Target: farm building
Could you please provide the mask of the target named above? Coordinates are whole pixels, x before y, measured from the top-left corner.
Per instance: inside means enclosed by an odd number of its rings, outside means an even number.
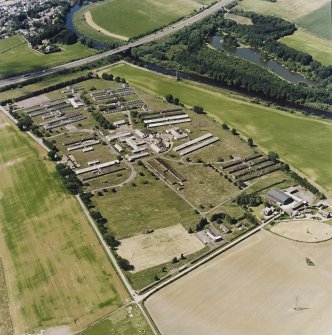
[[[274,202],[278,203],[282,205],[286,205],[291,203],[293,201],[292,197],[286,194],[285,193],[275,189],[273,189],[268,192],[268,198]]]

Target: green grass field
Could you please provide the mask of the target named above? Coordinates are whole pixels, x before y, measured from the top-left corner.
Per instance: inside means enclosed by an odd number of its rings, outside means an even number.
[[[89,22],[84,19],[84,13],[90,11],[93,23],[111,33],[126,37],[133,37],[153,30],[169,24],[171,22],[187,15],[203,6],[212,2],[211,0],[143,0],[139,1],[131,0],[107,0],[104,2],[99,2],[83,8],[75,14],[74,23],[78,30],[86,36],[95,39],[106,42],[111,41],[110,37],[89,26]]]
[[[207,112],[220,121],[225,121],[247,137],[252,137],[257,145],[266,152],[275,151],[294,168],[320,186],[326,191],[332,192],[332,173],[331,169],[332,161],[331,149],[332,143],[332,126],[331,122],[280,112],[274,109],[250,103],[240,96],[227,93],[223,91],[202,85],[175,80],[141,69],[125,65],[118,65],[110,69],[111,73],[126,78],[130,84],[135,85],[154,95],[164,96],[170,93],[179,98],[184,103],[191,106],[200,105],[204,107]]]
[[[115,312],[109,317],[100,323],[95,326],[90,328],[82,333],[80,334],[83,335],[138,335],[142,334],[147,335],[152,335],[152,331],[143,317],[139,309],[136,305],[130,305],[130,306],[123,308],[120,310]]]
[[[299,29],[292,35],[281,38],[279,41],[284,43],[289,46],[298,50],[311,54],[315,60],[316,60],[327,66],[332,65],[332,42],[329,42],[324,39],[320,38],[305,31],[301,29]]]
[[[324,5],[312,12],[298,19],[297,22],[300,26],[304,28],[311,33],[329,40],[332,41],[332,28],[331,30],[332,25],[331,14],[332,6],[330,1],[327,1]]]
[[[192,208],[188,205],[161,181],[155,179],[146,169],[135,166],[138,171],[138,176],[134,179],[135,186],[130,183],[122,187],[118,188],[116,193],[109,192],[102,196],[94,196],[94,203],[97,209],[107,218],[110,231],[113,232],[118,239],[122,239],[143,233],[144,229],[150,227],[153,229],[164,228],[175,224],[180,223],[186,227],[192,226],[193,227],[198,223],[199,219]],[[144,176],[139,175],[142,172]]]
[[[20,36],[13,36],[4,40],[0,40],[0,56],[1,60],[0,65],[0,79],[28,72],[35,71],[45,68],[65,63],[70,61],[89,56],[96,52],[79,43],[72,45],[60,45],[61,52],[44,55],[30,48],[25,40]]]
[[[263,0],[244,0],[239,2],[237,8],[250,11],[254,11],[261,14],[279,16],[294,23],[312,35],[306,40],[303,35],[304,34],[295,33],[295,35],[286,38],[285,42],[290,46],[309,53],[324,64],[329,65],[331,61],[325,58],[332,58],[327,54],[332,47],[332,40],[331,3],[326,0],[316,0],[312,1],[306,0],[294,0],[290,1],[286,0],[278,0],[274,2]]]
[[[52,326],[69,325],[76,329],[81,329],[97,319],[113,311],[128,301],[129,296],[99,243],[76,200],[64,190],[61,182],[55,173],[55,167],[45,156],[45,152],[26,135],[21,133],[1,115],[0,120],[0,172],[1,176],[0,191],[0,251],[5,271],[13,322],[16,333],[21,334]]]

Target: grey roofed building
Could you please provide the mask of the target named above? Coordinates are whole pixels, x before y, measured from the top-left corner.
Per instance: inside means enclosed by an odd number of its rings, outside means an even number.
[[[273,201],[281,204],[282,205],[286,205],[292,202],[293,201],[292,197],[286,194],[285,193],[275,189],[273,189],[268,192],[268,198]]]

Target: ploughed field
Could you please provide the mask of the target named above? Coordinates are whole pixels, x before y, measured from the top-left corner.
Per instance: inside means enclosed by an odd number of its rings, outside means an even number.
[[[122,305],[129,297],[118,276],[110,263],[75,199],[66,192],[55,172],[54,164],[48,161],[43,151],[26,135],[19,132],[8,120],[0,116],[0,172],[1,176],[0,193],[0,253],[5,273],[14,328],[19,334],[53,326],[68,325],[76,329],[80,329]]]
[[[268,335],[291,334],[298,334],[307,335],[312,334],[329,335],[332,325],[331,316],[332,310],[330,302],[332,298],[330,287],[331,278],[329,269],[332,265],[330,254],[331,246],[331,241],[319,243],[315,245],[291,241],[274,235],[266,231],[261,231],[205,265],[159,291],[146,300],[146,306],[153,319],[163,334],[180,334],[185,335],[208,334],[247,335],[263,334]],[[310,259],[315,265],[310,267],[307,263],[306,258]]]

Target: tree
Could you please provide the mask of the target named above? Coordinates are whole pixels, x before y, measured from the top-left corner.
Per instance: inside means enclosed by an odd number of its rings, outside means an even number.
[[[19,119],[19,120],[17,124],[18,128],[22,131],[29,131],[31,128],[33,124],[33,122],[29,116],[26,115]]]
[[[173,103],[174,101],[173,95],[171,94],[167,94],[165,97],[166,101],[170,103]]]
[[[134,270],[134,266],[131,264],[130,263],[127,259],[123,258],[120,256],[118,256],[118,263],[121,268],[125,271],[130,271]]]
[[[247,143],[248,141],[249,146],[253,147],[254,145],[253,139],[252,138],[248,138]]]
[[[192,228],[190,227],[189,226],[188,233],[190,234],[194,233],[193,232]]]
[[[268,153],[268,159],[274,162],[276,162],[278,160],[279,156],[277,153],[271,151],[271,152]]]
[[[198,114],[204,114],[204,110],[203,107],[199,106],[194,106],[193,109],[194,112]]]
[[[226,130],[230,129],[229,128],[229,127],[225,122],[222,124],[222,128]]]
[[[196,226],[196,231],[200,231],[204,229],[204,228],[208,223],[207,219],[205,218],[201,218],[201,220],[199,222]]]
[[[234,127],[231,132],[232,132],[233,135],[237,135],[237,131]]]
[[[173,265],[174,264],[178,262],[177,256],[176,258],[175,256],[172,260]]]

